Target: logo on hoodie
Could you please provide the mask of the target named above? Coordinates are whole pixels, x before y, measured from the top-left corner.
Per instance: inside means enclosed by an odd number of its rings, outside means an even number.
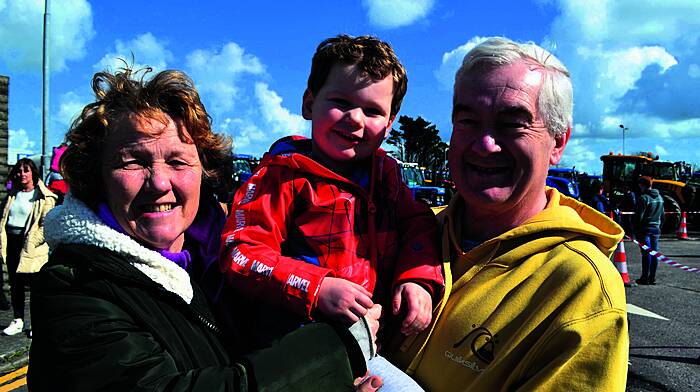
[[[474,323],[471,328],[474,328],[461,339],[453,344],[452,349],[458,349],[466,345],[477,359],[488,365],[494,360],[497,341],[496,336],[491,333],[486,327],[478,327]],[[452,361],[469,368],[477,372],[481,372],[485,369],[480,367],[479,364],[449,350],[445,351],[445,357]]]

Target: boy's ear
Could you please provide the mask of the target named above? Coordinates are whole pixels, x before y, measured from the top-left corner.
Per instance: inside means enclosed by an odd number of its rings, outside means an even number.
[[[385,140],[388,139],[393,123],[396,117],[396,115],[392,115],[389,120],[385,130],[385,134],[384,138]]]
[[[306,89],[303,95],[302,108],[302,114],[303,118],[307,120],[311,120],[312,116],[312,107],[314,100],[313,93],[308,89]]]

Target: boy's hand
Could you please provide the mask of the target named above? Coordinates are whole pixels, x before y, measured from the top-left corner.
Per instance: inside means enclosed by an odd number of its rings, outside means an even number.
[[[416,334],[422,331],[430,324],[432,317],[432,299],[429,293],[422,287],[415,283],[407,282],[395,287],[392,305],[392,310],[394,315],[398,314],[402,307],[402,303],[405,303],[406,310],[407,314],[401,326],[401,333],[405,335],[411,335]]]
[[[320,286],[318,297],[318,309],[325,316],[337,321],[351,324],[357,322],[359,318],[365,315],[374,304],[371,299],[371,294],[363,287],[359,285],[341,278],[325,277]]]

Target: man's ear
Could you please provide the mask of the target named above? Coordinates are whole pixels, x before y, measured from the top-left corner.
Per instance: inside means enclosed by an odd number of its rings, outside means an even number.
[[[388,139],[393,123],[396,117],[396,115],[392,115],[389,120],[385,130],[385,134],[384,138],[385,140]]]
[[[314,97],[312,92],[308,89],[306,89],[303,95],[302,108],[302,114],[303,118],[307,120],[311,120],[312,114],[312,106],[314,101]]]
[[[570,137],[571,128],[569,127],[565,133],[561,135],[554,137],[555,144],[551,152],[549,161],[550,165],[554,165],[558,163],[561,159],[563,155],[564,150],[567,144]]]

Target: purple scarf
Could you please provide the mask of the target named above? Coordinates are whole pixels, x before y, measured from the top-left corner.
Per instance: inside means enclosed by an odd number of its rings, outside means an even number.
[[[141,244],[157,252],[164,257],[174,262],[179,266],[187,271],[188,271],[191,264],[192,257],[188,250],[184,249],[180,252],[170,252],[165,249],[155,249],[143,244]],[[97,212],[98,217],[107,225],[118,232],[123,234],[128,235],[117,221],[107,204],[103,202],[100,202],[97,207],[98,211]]]

